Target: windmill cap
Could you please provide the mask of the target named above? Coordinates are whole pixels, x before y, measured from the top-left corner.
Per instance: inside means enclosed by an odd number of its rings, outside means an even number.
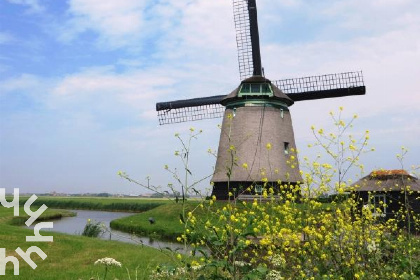
[[[230,102],[243,99],[243,97],[238,97],[238,95],[242,85],[245,84],[266,83],[270,84],[271,88],[273,92],[273,97],[269,98],[272,99],[280,100],[287,104],[287,106],[290,106],[294,104],[294,101],[290,98],[284,93],[268,79],[262,76],[253,76],[251,77],[246,79],[242,81],[240,85],[223,99],[220,103],[225,106],[229,104]]]

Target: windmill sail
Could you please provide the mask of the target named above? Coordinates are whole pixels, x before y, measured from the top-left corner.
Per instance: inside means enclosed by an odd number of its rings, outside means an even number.
[[[362,72],[349,72],[316,76],[278,80],[271,82],[290,98],[294,101],[299,101],[348,96],[365,94],[365,89]],[[180,100],[168,102],[161,102],[156,104],[156,108],[160,125],[215,118],[222,117],[225,109],[220,103],[227,95],[219,95],[209,97]]]
[[[167,124],[185,122],[205,119],[218,118],[222,117],[224,112],[224,107],[220,104],[221,100],[226,96],[224,95],[218,95],[209,97],[189,99],[185,100],[180,100],[168,102],[161,102],[156,104],[156,109],[158,113],[158,119],[160,125]]]
[[[311,100],[329,98],[357,95],[364,95],[366,90],[364,84],[362,71],[358,71],[356,72],[348,72],[298,78],[278,80],[271,82],[274,84],[293,100],[296,101]]]
[[[233,5],[234,21],[235,25],[238,56],[240,79],[243,80],[252,76],[254,71],[253,66],[253,59],[252,44],[250,28],[250,23],[248,7],[248,0],[233,0]]]
[[[259,39],[258,22],[257,17],[257,13],[256,0],[247,0],[248,4],[248,8],[250,27],[251,44],[252,48],[253,68],[253,76],[262,76],[262,70],[261,59]]]

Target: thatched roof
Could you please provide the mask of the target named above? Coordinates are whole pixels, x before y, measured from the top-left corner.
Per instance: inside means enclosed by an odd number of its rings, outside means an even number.
[[[377,170],[370,173],[369,175],[362,178],[350,187],[356,191],[400,191],[405,189],[405,187],[409,187],[409,190],[414,191],[420,191],[420,184],[417,178],[411,175],[405,170]]]

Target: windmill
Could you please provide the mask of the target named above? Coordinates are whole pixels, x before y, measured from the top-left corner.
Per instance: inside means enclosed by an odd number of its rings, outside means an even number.
[[[358,95],[365,95],[365,88],[361,71],[271,81],[265,78],[261,62],[257,14],[256,0],[233,0],[234,20],[235,24],[241,84],[229,94],[157,103],[156,108],[160,125],[205,119],[223,117],[215,170],[211,181],[214,185],[212,194],[219,199],[227,199],[229,191],[235,194],[252,194],[246,190],[250,184],[254,184],[255,188],[251,193],[260,192],[264,182],[275,184],[279,181],[293,185],[299,184],[301,180],[298,163],[290,154],[296,146],[294,138],[292,122],[289,107],[298,101]]]

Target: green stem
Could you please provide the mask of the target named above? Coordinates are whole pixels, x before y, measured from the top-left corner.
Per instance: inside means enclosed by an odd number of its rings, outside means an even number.
[[[108,272],[108,266],[105,266],[105,272],[103,280],[104,279],[105,280]]]

